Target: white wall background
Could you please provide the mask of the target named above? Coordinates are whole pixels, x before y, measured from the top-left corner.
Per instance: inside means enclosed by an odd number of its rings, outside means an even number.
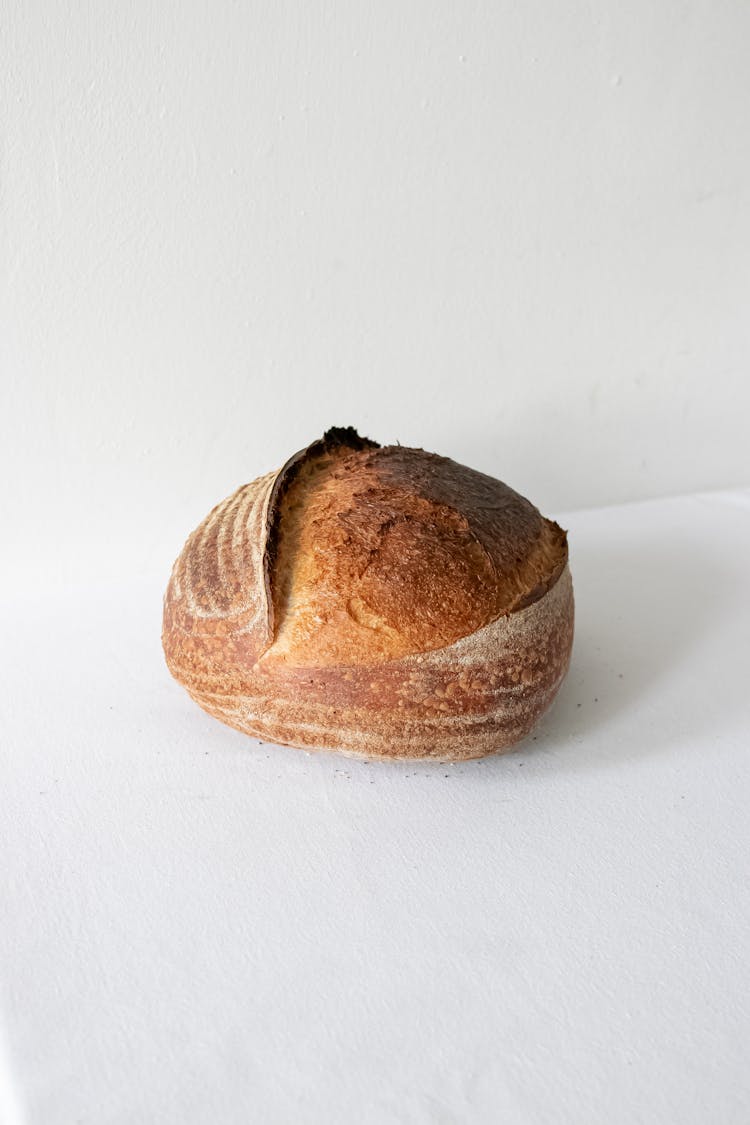
[[[100,3],[6,0],[2,7],[2,224],[0,228],[3,523],[24,564],[101,565],[129,545],[131,565],[163,565],[212,503],[333,425],[352,423],[378,440],[424,445],[504,478],[548,511],[747,481],[748,357],[750,353],[750,6],[742,0],[451,2]]]

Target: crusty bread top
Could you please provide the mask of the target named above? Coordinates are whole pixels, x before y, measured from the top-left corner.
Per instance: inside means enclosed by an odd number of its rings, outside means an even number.
[[[555,583],[567,560],[566,534],[558,525],[543,518],[533,505],[501,482],[442,457],[401,446],[380,447],[350,430],[336,429],[289,461],[277,477],[268,507],[264,569],[272,643],[263,660],[289,660],[302,665],[376,663],[447,646],[494,620],[539,599]]]

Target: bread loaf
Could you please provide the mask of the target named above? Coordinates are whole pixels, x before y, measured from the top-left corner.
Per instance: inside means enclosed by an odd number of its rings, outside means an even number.
[[[477,757],[504,750],[526,735],[552,700],[568,668],[573,632],[573,597],[565,532],[505,484],[440,456],[396,445],[381,447],[350,429],[335,428],[274,471],[246,485],[216,507],[191,535],[173,569],[164,602],[163,645],[169,669],[200,706],[229,725],[263,740],[311,749],[327,748],[362,757],[449,760]]]

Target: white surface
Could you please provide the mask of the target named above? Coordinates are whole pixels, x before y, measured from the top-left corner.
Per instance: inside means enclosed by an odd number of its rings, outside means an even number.
[[[110,542],[128,537],[153,552],[164,527],[175,545],[222,495],[280,462],[332,424],[355,424],[376,439],[425,446],[502,477],[549,511],[748,482],[744,435],[750,402],[750,148],[748,141],[750,6],[742,0],[652,0],[365,3],[360,0],[260,3],[3,0],[0,39],[0,324],[1,417],[12,422],[0,443],[1,477],[24,483],[1,497],[0,526],[26,539],[30,560],[56,541],[56,565],[74,574],[82,544],[104,558]]]
[[[86,588],[48,599],[33,585],[3,611],[0,950],[5,1087],[12,1125],[124,1125],[149,1121],[195,1125],[273,1123],[607,1125],[745,1125],[750,1094],[747,936],[750,925],[748,701],[750,492],[646,503],[568,515],[579,614],[572,672],[537,737],[512,756],[459,766],[371,765],[257,744],[204,716],[169,678],[158,646],[163,575],[140,584]]]

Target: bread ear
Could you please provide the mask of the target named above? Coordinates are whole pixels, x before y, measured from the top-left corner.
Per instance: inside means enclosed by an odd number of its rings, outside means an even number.
[[[353,427],[331,427],[323,436],[290,457],[276,474],[269,492],[263,521],[262,570],[265,595],[267,628],[270,645],[275,638],[279,615],[278,598],[278,589],[281,584],[277,579],[277,568],[285,499],[305,468],[316,460],[343,450],[357,451],[380,448],[377,443],[359,435]]]

